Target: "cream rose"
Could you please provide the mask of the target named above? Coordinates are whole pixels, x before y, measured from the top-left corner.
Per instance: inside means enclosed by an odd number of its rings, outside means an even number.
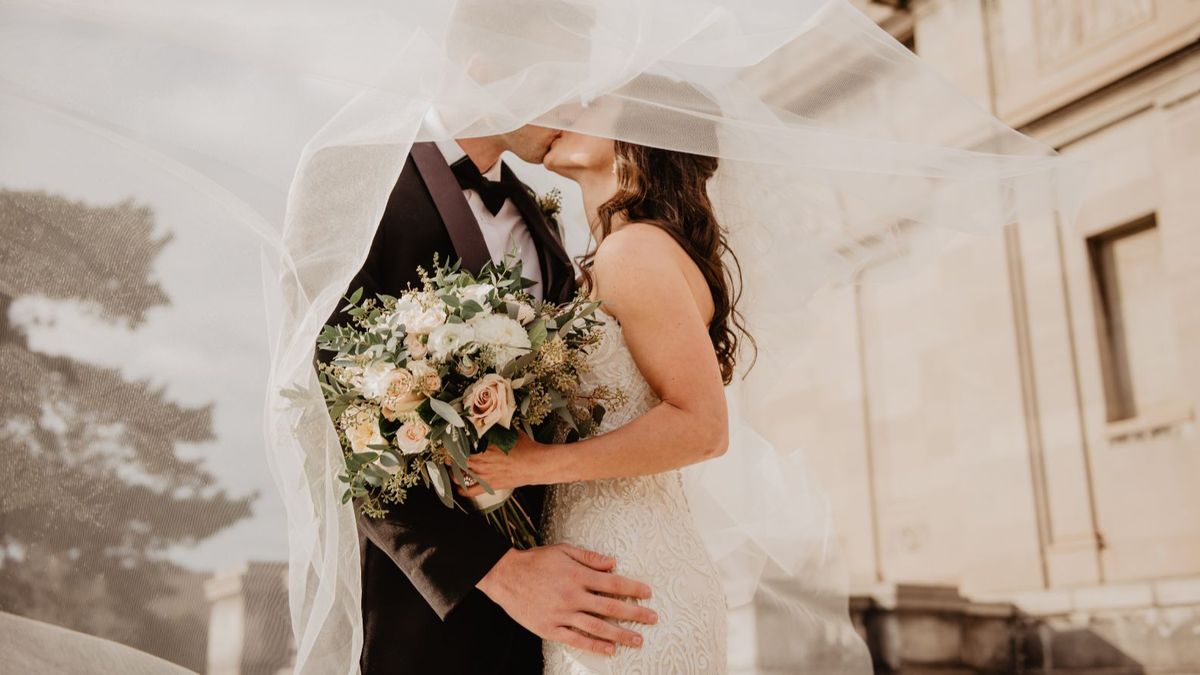
[[[517,315],[517,320],[522,326],[527,325],[533,321],[536,317],[536,313],[532,306],[526,303],[521,303],[518,308]]]
[[[463,405],[468,417],[480,435],[484,434],[493,426],[497,424],[505,428],[510,428],[516,407],[514,394],[510,382],[498,374],[488,373],[464,392]]]
[[[457,367],[457,370],[459,374],[465,377],[473,377],[479,372],[479,365],[469,358],[464,357]]]
[[[425,396],[415,390],[417,383],[412,373],[405,369],[396,369],[390,374],[387,384],[387,388],[380,402],[381,412],[384,417],[390,421],[395,421],[402,415],[416,409],[425,400]]]
[[[413,420],[402,425],[396,432],[396,445],[405,455],[417,454],[425,450],[429,444],[428,436],[430,429],[425,423],[419,420]]]
[[[442,382],[440,375],[437,370],[424,361],[416,361],[409,364],[408,368],[415,380],[415,388],[428,397],[441,390]]]
[[[407,350],[410,357],[417,360],[424,359],[428,353],[428,349],[417,334],[408,334],[404,340],[404,345]]]
[[[380,431],[378,414],[371,409],[351,407],[343,415],[343,432],[355,453],[371,451],[370,445],[382,445],[387,444]]]

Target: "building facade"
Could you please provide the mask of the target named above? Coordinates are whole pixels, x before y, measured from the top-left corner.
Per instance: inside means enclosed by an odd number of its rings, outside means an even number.
[[[1200,672],[1200,437],[1195,426],[1200,387],[1200,2],[1183,0],[893,0],[856,3],[936,70],[1009,125],[1090,164],[1088,197],[1074,223],[1053,218],[1017,223],[998,236],[964,238],[927,267],[878,285],[863,283],[824,295],[813,313],[824,317],[815,339],[803,403],[812,415],[805,442],[832,492],[857,594],[882,608],[895,608],[900,596],[944,611],[994,611],[1064,637],[1032,647],[1038,667],[1111,652],[1104,663],[1155,672]],[[950,663],[971,649],[969,635],[934,639],[909,631],[907,647],[892,646],[897,663]]]

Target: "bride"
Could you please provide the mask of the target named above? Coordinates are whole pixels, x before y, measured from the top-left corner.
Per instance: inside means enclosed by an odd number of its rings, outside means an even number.
[[[565,543],[605,552],[619,561],[615,573],[647,583],[656,593],[644,602],[658,614],[658,624],[640,627],[645,641],[638,650],[620,646],[607,664],[559,642],[544,642],[546,673],[628,672],[723,673],[726,667],[726,607],[719,575],[695,528],[678,468],[723,455],[730,439],[723,386],[732,380],[739,343],[746,339],[736,308],[736,263],[710,203],[705,186],[719,164],[715,158],[643,146],[567,131],[553,141],[544,166],[579,183],[596,247],[585,259],[583,288],[602,304],[605,335],[589,356],[590,372],[583,378],[584,391],[601,386],[622,390],[628,401],[607,413],[595,436],[571,445],[547,445],[524,436],[509,455],[495,448],[471,459],[472,468],[494,489],[551,484],[543,517],[545,543]],[[617,629],[596,618],[586,631],[616,642]],[[479,485],[461,490],[470,496],[483,492]]]

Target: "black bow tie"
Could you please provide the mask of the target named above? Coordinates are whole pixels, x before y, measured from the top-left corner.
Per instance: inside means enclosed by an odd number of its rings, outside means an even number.
[[[498,213],[506,200],[511,198],[524,187],[518,182],[506,180],[492,181],[483,176],[473,161],[468,157],[464,156],[455,162],[450,167],[460,186],[464,189],[473,190],[479,194],[490,213],[494,216]]]

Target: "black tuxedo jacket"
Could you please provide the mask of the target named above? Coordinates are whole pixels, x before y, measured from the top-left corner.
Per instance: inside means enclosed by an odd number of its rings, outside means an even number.
[[[447,675],[485,673],[532,675],[541,672],[541,645],[537,637],[522,628],[474,586],[511,546],[467,505],[464,510],[446,508],[430,490],[411,489],[404,504],[390,505],[387,518],[375,519],[357,515],[362,569],[362,602],[364,641],[361,663],[363,675],[406,673]],[[461,189],[435,144],[418,142],[414,147],[393,189],[366,260],[346,291],[363,288],[365,298],[380,293],[398,295],[411,285],[419,288],[418,266],[429,268],[436,252],[442,261],[461,258],[465,267],[477,271],[491,258],[479,228]],[[537,244],[545,300],[566,301],[575,291],[574,271],[555,230],[544,218],[531,192],[513,198]],[[525,488],[516,494],[536,522],[541,510],[542,490]],[[335,313],[330,323],[345,323],[349,317]],[[514,178],[505,165],[505,178]]]

